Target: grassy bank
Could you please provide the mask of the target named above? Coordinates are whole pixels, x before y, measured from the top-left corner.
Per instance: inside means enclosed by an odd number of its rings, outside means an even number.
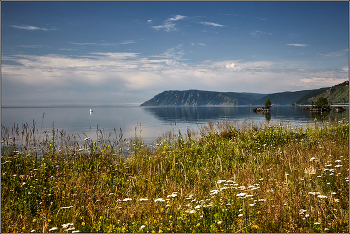
[[[157,144],[151,147],[142,144],[142,139],[136,137],[130,141],[130,148],[127,152],[119,144],[109,144],[105,141],[89,142],[88,152],[67,148],[58,150],[54,135],[42,144],[42,156],[39,160],[35,151],[19,151],[9,146],[2,146],[1,169],[1,232],[78,232],[214,232],[349,232],[349,124],[341,122],[321,123],[303,128],[293,128],[289,126],[245,123],[239,126],[233,123],[222,122],[201,127],[201,137],[195,139],[189,130],[187,135],[171,133]]]

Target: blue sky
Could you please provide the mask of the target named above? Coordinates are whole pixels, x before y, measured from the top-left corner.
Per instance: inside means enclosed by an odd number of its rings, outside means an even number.
[[[176,90],[197,89],[214,91],[268,93],[309,89],[331,86],[348,80],[349,18],[349,1],[333,2],[172,2],[7,2],[1,1],[2,89],[2,106],[37,105],[90,104],[94,105],[103,104],[107,105],[144,102],[164,90]]]

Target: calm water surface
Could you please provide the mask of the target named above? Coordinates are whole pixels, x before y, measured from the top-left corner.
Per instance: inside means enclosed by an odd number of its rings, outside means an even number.
[[[34,120],[36,130],[37,128],[39,132],[47,131],[51,131],[53,122],[56,130],[64,130],[67,135],[79,135],[83,140],[86,136],[96,141],[96,130],[99,129],[107,135],[111,132],[111,138],[119,135],[121,129],[125,139],[136,136],[141,136],[146,143],[151,144],[156,138],[161,136],[168,131],[175,131],[176,133],[180,130],[184,134],[186,134],[187,127],[194,130],[198,130],[199,126],[206,125],[208,120],[216,122],[224,120],[231,121],[237,121],[238,124],[246,120],[252,121],[259,124],[268,121],[275,123],[282,121],[283,124],[301,125],[304,126],[308,123],[313,123],[315,118],[320,119],[321,115],[301,110],[302,107],[283,106],[271,107],[271,114],[260,114],[252,112],[254,107],[140,107],[120,106],[118,107],[94,107],[90,114],[90,108],[2,108],[1,121],[2,127],[11,129],[13,126],[18,124],[20,131],[23,124],[27,124],[32,128]],[[335,113],[331,110],[325,117],[328,120],[342,119],[349,120],[349,110],[346,106],[346,111],[342,113]]]

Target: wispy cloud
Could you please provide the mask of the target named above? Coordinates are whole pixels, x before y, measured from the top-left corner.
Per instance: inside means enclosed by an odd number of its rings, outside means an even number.
[[[29,30],[42,30],[46,31],[51,30],[58,30],[53,28],[49,29],[45,28],[41,28],[34,26],[22,26],[12,25],[12,27],[20,29]]]
[[[254,37],[255,37],[259,38],[261,34],[262,35],[271,35],[274,33],[266,32],[257,30],[253,30],[249,33]]]
[[[306,47],[310,45],[306,44],[286,44],[286,45],[300,47]]]
[[[128,40],[126,41],[119,42],[113,43],[105,42],[101,43],[89,42],[81,42],[83,43],[77,42],[68,42],[71,44],[84,46],[87,45],[104,46],[108,46],[115,47],[120,45],[124,45],[136,43],[136,42],[132,40]]]
[[[171,48],[170,48],[163,53],[158,55],[154,55],[150,57],[154,57],[170,59],[177,60],[182,60],[182,56],[184,55],[184,50],[182,50],[182,44],[180,44],[175,47]]]
[[[202,24],[207,26],[222,27],[226,27],[223,25],[211,22],[202,22],[204,21],[200,22]]]
[[[320,53],[316,55],[319,55],[323,57],[338,57],[345,56],[349,50],[350,49],[342,49],[344,50],[329,53],[327,54],[320,54]]]
[[[289,33],[285,35],[289,36],[287,37],[294,38],[299,37],[302,35],[298,33]]]
[[[187,18],[187,16],[177,15],[175,17],[169,18],[168,19],[164,21],[163,25],[153,26],[152,27],[152,28],[157,30],[162,29],[169,32],[170,31],[174,31],[179,30],[175,27],[176,25],[176,24],[172,22],[175,21],[181,20]],[[147,21],[150,22],[152,21]]]
[[[47,45],[18,45],[18,47],[27,48],[38,48],[46,46]]]

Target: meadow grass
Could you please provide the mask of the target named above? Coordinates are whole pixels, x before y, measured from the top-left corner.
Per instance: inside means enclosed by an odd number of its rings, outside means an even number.
[[[275,233],[288,232],[349,232],[349,123],[342,121],[311,124],[303,128],[264,123],[259,125],[248,122],[238,125],[234,122],[225,122],[216,123],[210,122],[205,126],[200,127],[200,135],[196,136],[189,129],[185,135],[172,132],[152,146],[145,145],[140,137],[136,136],[128,142],[117,137],[114,141],[103,139],[94,142],[87,138],[84,145],[62,137],[60,148],[60,136],[54,128],[50,136],[47,132],[36,137],[32,134],[23,140],[24,144],[20,147],[12,145],[8,135],[2,141],[1,172],[1,232],[141,232],[146,233],[183,232],[271,232]],[[28,147],[28,141],[39,141],[36,149]]]

